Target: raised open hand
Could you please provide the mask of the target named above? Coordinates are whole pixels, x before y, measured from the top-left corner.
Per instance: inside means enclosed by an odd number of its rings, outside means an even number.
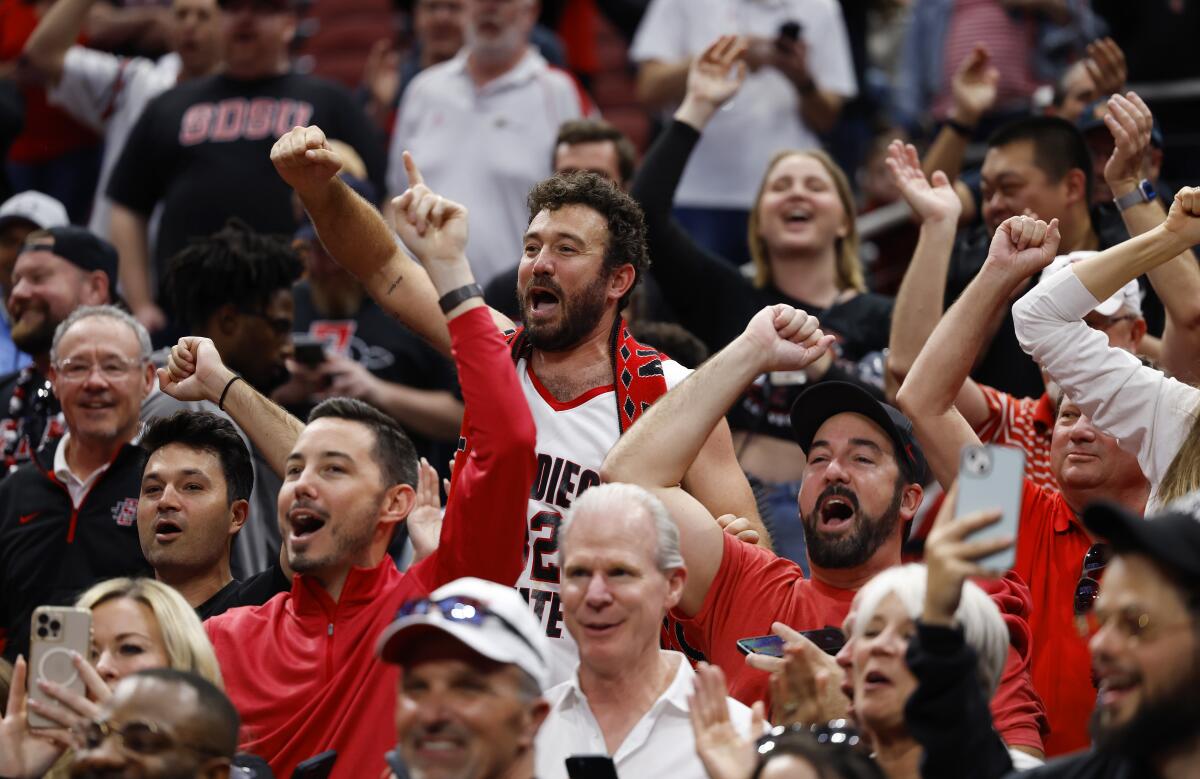
[[[764,729],[763,704],[757,701],[752,708],[751,738],[739,733],[730,720],[727,700],[727,688],[724,675],[720,668],[702,662],[697,666],[693,692],[689,699],[689,714],[692,724],[697,752],[710,779],[748,779],[753,773],[756,760],[754,740]]]
[[[235,374],[224,365],[214,344],[210,339],[191,336],[182,338],[171,350],[166,367],[157,370],[161,390],[177,400],[186,401],[207,400],[216,404],[228,383]]]
[[[801,370],[820,358],[833,343],[835,337],[822,333],[817,318],[786,304],[777,304],[763,309],[752,318],[742,336],[754,347],[755,356],[760,362],[760,372]]]
[[[342,159],[331,147],[323,131],[314,125],[306,127],[296,127],[279,138],[271,149],[271,160],[281,178],[303,198],[316,193],[326,186],[342,167]]]
[[[1200,187],[1185,187],[1176,193],[1167,218],[1163,225],[1165,229],[1175,234],[1186,242],[1188,246],[1194,246],[1200,243]]]
[[[1002,271],[1014,287],[1049,265],[1056,255],[1060,239],[1058,220],[1054,218],[1049,224],[1030,216],[1014,216],[1004,221],[993,236],[986,263],[994,269]]]
[[[771,673],[772,722],[777,725],[822,722],[848,716],[850,701],[842,691],[845,672],[835,659],[802,634],[784,623],[774,622],[771,631],[784,640],[784,658],[776,658],[760,655],[748,655],[746,661],[751,667]]]
[[[416,502],[407,519],[408,530],[414,551],[413,563],[423,560],[438,548],[443,520],[437,470],[422,456],[419,463]]]
[[[965,125],[974,126],[995,104],[998,92],[999,71],[991,62],[989,52],[985,46],[977,45],[961,64],[952,78],[951,85],[952,101],[951,118]]]
[[[1104,168],[1105,179],[1116,195],[1122,195],[1136,187],[1147,174],[1151,134],[1153,127],[1153,118],[1149,108],[1135,92],[1129,92],[1126,96],[1114,95],[1107,101],[1108,110],[1103,121],[1114,139],[1114,150]]]
[[[1084,61],[1084,65],[1095,86],[1095,94],[1100,95],[1119,93],[1125,86],[1128,72],[1124,53],[1112,38],[1107,37],[1090,43],[1087,47],[1087,57]]]
[[[693,62],[688,72],[686,97],[718,107],[727,101],[739,90],[745,79],[747,68],[742,58],[747,46],[746,40],[734,35],[723,35],[713,42]]]
[[[913,145],[894,140],[888,147],[888,155],[885,162],[891,177],[906,201],[921,221],[945,221],[956,222],[962,210],[962,203],[946,175],[941,171],[935,171],[932,178],[932,184],[925,178],[916,149]]]

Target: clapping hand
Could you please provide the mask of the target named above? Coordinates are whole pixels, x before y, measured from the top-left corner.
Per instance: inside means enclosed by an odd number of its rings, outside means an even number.
[[[737,36],[725,35],[720,37],[706,48],[704,52],[693,61],[689,69],[685,97],[675,115],[677,119],[690,125],[697,130],[702,130],[717,110],[737,93],[746,78],[747,66],[745,59],[747,41]]]
[[[975,47],[962,63],[951,79],[951,89],[953,104],[949,118],[973,128],[987,112],[991,110],[996,102],[1000,75],[998,70],[991,62],[989,52],[983,45]]]
[[[962,202],[948,178],[942,171],[933,172],[932,184],[924,177],[916,149],[913,145],[894,140],[888,147],[888,155],[885,162],[892,179],[906,201],[922,222],[930,221],[956,223],[962,209]]]
[[[1124,88],[1128,72],[1124,53],[1112,38],[1105,37],[1087,45],[1087,57],[1084,61],[1084,65],[1095,86],[1095,95],[1117,94]]]
[[[729,716],[726,680],[720,668],[701,662],[696,669],[693,693],[689,699],[689,714],[693,727],[696,749],[710,779],[748,779],[753,773],[757,759],[754,748],[754,740],[765,728],[763,703],[757,702],[752,706],[751,735],[748,739],[734,727]]]
[[[423,456],[419,461],[418,483],[416,491],[416,502],[407,519],[408,530],[414,551],[414,564],[426,558],[438,548],[443,519],[437,471]]]
[[[1148,155],[1153,124],[1153,117],[1148,107],[1136,93],[1130,91],[1126,96],[1114,95],[1108,100],[1104,122],[1113,137],[1114,149],[1104,168],[1105,181],[1118,197],[1132,191],[1148,173]]]

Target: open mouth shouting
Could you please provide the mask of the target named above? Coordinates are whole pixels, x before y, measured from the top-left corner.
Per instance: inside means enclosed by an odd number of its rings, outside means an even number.
[[[857,500],[853,494],[845,494],[840,491],[822,496],[817,505],[818,528],[823,531],[842,532],[852,528],[857,514]]]
[[[154,537],[156,542],[162,544],[166,544],[175,540],[183,534],[183,526],[170,516],[160,516],[155,520],[154,527]]]
[[[549,288],[545,286],[538,286],[530,285],[526,290],[525,296],[526,304],[526,315],[529,320],[545,320],[555,315],[561,307],[561,297],[558,291]]]
[[[307,545],[324,527],[328,520],[328,513],[311,505],[294,503],[286,515],[286,519],[289,530],[288,541],[295,550]]]

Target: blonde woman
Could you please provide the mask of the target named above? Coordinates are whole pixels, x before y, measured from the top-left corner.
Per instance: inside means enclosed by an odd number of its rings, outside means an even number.
[[[653,276],[679,322],[715,353],[739,335],[753,315],[766,306],[784,302],[819,317],[823,331],[837,335],[836,351],[799,373],[764,375],[752,386],[728,414],[742,468],[766,487],[766,517],[777,551],[806,567],[800,523],[796,519],[796,496],[804,462],[795,445],[789,419],[792,402],[808,382],[836,379],[864,384],[882,399],[883,364],[881,355],[888,342],[893,300],[866,291],[858,250],[855,205],[847,177],[829,156],[820,150],[780,151],[769,164],[750,214],[748,236],[754,278],[748,278],[729,263],[701,248],[670,218],[674,191],[706,124],[720,110],[740,110],[736,94],[745,75],[744,42],[729,35],[717,40],[694,62],[689,73],[687,95],[671,123],[648,152],[630,194],[644,207]]]
[[[0,775],[12,779],[60,775],[64,754],[72,745],[71,727],[79,721],[94,718],[116,682],[135,671],[162,667],[195,672],[222,689],[223,685],[216,657],[197,615],[177,591],[153,579],[116,578],[100,582],[81,595],[75,605],[92,610],[92,646],[89,658],[76,657],[75,665],[86,686],[87,696],[80,696],[53,685],[44,689],[54,701],[48,705],[26,698],[27,666],[23,656],[15,664],[4,720],[0,721]],[[60,724],[63,728],[35,732],[27,727],[26,716],[31,709]]]

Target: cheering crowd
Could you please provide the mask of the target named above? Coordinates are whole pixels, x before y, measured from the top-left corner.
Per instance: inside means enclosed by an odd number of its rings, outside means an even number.
[[[707,779],[1006,777],[1169,779],[1200,776],[1200,269],[1200,67],[1174,56],[1200,32],[1200,5],[1074,0],[413,0],[400,9],[408,34],[370,49],[357,92],[296,67],[303,9],[288,0],[173,0],[169,7],[88,0],[0,0],[0,146],[8,150],[0,204],[0,779],[45,777],[447,779]],[[638,110],[614,105],[612,75],[600,72],[596,30],[629,44],[619,67]]]

